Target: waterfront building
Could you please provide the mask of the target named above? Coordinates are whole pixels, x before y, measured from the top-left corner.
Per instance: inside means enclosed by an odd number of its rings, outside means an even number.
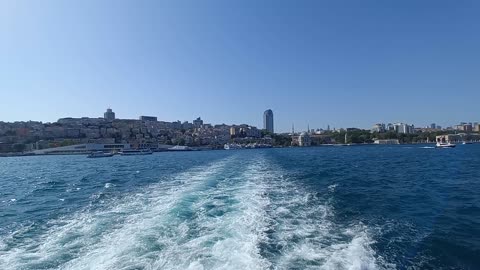
[[[298,137],[298,145],[302,147],[309,146],[311,145],[311,139],[307,132],[302,132]]]
[[[115,120],[115,114],[112,110],[111,108],[108,108],[106,112],[104,114],[104,119],[109,120],[107,121],[111,121]]]
[[[274,132],[274,126],[273,111],[270,109],[269,109],[264,112],[263,123],[264,121],[264,127],[263,125],[264,130],[265,130],[273,134]]]
[[[458,143],[462,141],[463,141],[462,136],[458,134],[447,134],[449,135],[444,135],[436,136],[436,142],[445,142],[454,143]]]
[[[144,121],[157,121],[157,117],[151,116],[141,116],[140,115],[139,120]]]

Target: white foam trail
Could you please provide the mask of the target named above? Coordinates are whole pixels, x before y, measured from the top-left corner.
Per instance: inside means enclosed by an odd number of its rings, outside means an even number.
[[[275,269],[348,269],[352,270],[375,269],[381,269],[385,268],[377,259],[375,252],[371,247],[372,241],[367,226],[359,225],[348,226],[333,223],[335,212],[330,201],[338,184],[330,185],[324,194],[311,193],[300,184],[285,177],[281,170],[272,165],[271,172],[275,180],[268,183],[271,198],[270,215],[273,221],[273,232],[269,236],[268,244],[279,249],[278,254],[269,256]]]
[[[374,243],[367,232],[367,228],[359,225],[353,228],[347,229],[340,233],[344,235],[350,236],[350,242],[340,243],[331,245],[329,248],[325,249],[325,254],[328,258],[322,266],[322,269],[347,269],[352,270],[375,269],[379,269],[380,267],[377,262],[375,256],[376,254],[370,245]]]
[[[298,181],[284,176],[288,174],[260,154],[240,161],[235,157],[183,173],[171,180],[152,185],[146,191],[105,203],[110,207],[100,210],[85,211],[68,218],[53,221],[42,236],[7,250],[4,239],[0,239],[0,265],[5,269],[203,269],[386,269],[370,246],[373,242],[368,227],[360,224],[350,225],[334,224],[334,210],[329,200],[335,196],[336,185],[329,186],[323,194],[312,193]]]
[[[260,255],[259,244],[263,241],[265,236],[263,231],[266,226],[265,221],[266,214],[264,211],[269,199],[263,196],[265,187],[257,184],[259,182],[255,173],[259,169],[260,163],[255,163],[247,166],[242,174],[235,172],[227,175],[217,183],[214,189],[197,191],[195,195],[199,199],[191,204],[191,212],[196,213],[192,219],[178,224],[178,230],[173,237],[168,236],[159,240],[165,242],[169,241],[169,246],[161,251],[156,262],[152,265],[152,269],[268,269],[270,263]],[[177,225],[175,220],[173,226]]]
[[[207,167],[198,168],[181,174],[171,181],[162,182],[151,186],[142,193],[135,194],[116,201],[111,202],[110,208],[96,211],[85,211],[68,218],[52,221],[48,230],[38,239],[30,239],[19,245],[9,250],[0,249],[0,263],[3,269],[36,269],[43,268],[76,269],[104,269],[147,268],[158,258],[148,250],[157,243],[153,238],[157,234],[168,234],[168,231],[163,231],[158,225],[161,220],[183,197],[194,189],[202,185],[225,167],[229,160],[224,160]],[[63,266],[57,263],[63,261],[68,261]],[[4,238],[0,242],[4,242]]]

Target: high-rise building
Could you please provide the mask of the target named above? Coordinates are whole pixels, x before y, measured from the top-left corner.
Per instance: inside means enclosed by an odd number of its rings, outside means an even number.
[[[193,125],[197,128],[201,127],[203,124],[203,119],[202,121],[200,117],[196,118],[198,119],[193,120]]]
[[[104,119],[108,120],[109,121],[113,121],[115,118],[115,114],[112,110],[111,108],[108,108],[106,112],[104,114]]]
[[[415,132],[414,126],[402,123],[397,123],[395,124],[394,125],[394,131],[398,133],[405,134],[411,134]]]
[[[274,128],[273,111],[269,109],[264,112],[264,127],[263,125],[264,130],[265,130],[271,133],[274,133]]]
[[[436,124],[434,123],[433,122],[430,126],[431,129],[436,129]]]

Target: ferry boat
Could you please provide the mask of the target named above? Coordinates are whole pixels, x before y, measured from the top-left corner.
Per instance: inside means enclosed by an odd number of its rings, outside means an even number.
[[[96,158],[111,157],[115,154],[111,153],[107,153],[100,151],[96,151],[98,152],[93,152],[88,155],[87,158]]]
[[[456,147],[456,145],[449,142],[437,142],[436,147],[439,148],[452,148]]]
[[[457,146],[451,142],[448,137],[450,136],[441,135],[436,137],[436,147],[439,148],[453,148]]]
[[[153,154],[153,152],[149,149],[125,149],[118,153],[121,155],[146,155]]]

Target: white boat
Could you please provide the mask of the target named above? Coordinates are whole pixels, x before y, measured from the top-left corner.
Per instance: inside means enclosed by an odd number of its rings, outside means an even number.
[[[148,155],[154,153],[149,149],[125,149],[118,153],[121,155]]]
[[[227,150],[241,149],[243,148],[242,145],[234,143],[228,144],[230,143],[228,143],[224,145],[224,149]]]
[[[111,153],[107,153],[100,151],[96,151],[98,152],[93,152],[88,155],[87,158],[96,158],[111,157],[115,154]]]
[[[457,146],[449,141],[446,137],[447,136],[437,136],[436,141],[437,141],[436,146],[438,148],[453,148]]]
[[[193,149],[187,146],[183,146],[177,145],[175,146],[174,146],[170,148],[167,149],[170,151],[193,151]]]
[[[271,144],[255,143],[250,143],[246,145],[245,144],[245,148],[249,149],[266,148],[272,148],[272,145]]]
[[[456,145],[449,142],[437,142],[436,147],[439,148],[452,148],[456,147]]]

